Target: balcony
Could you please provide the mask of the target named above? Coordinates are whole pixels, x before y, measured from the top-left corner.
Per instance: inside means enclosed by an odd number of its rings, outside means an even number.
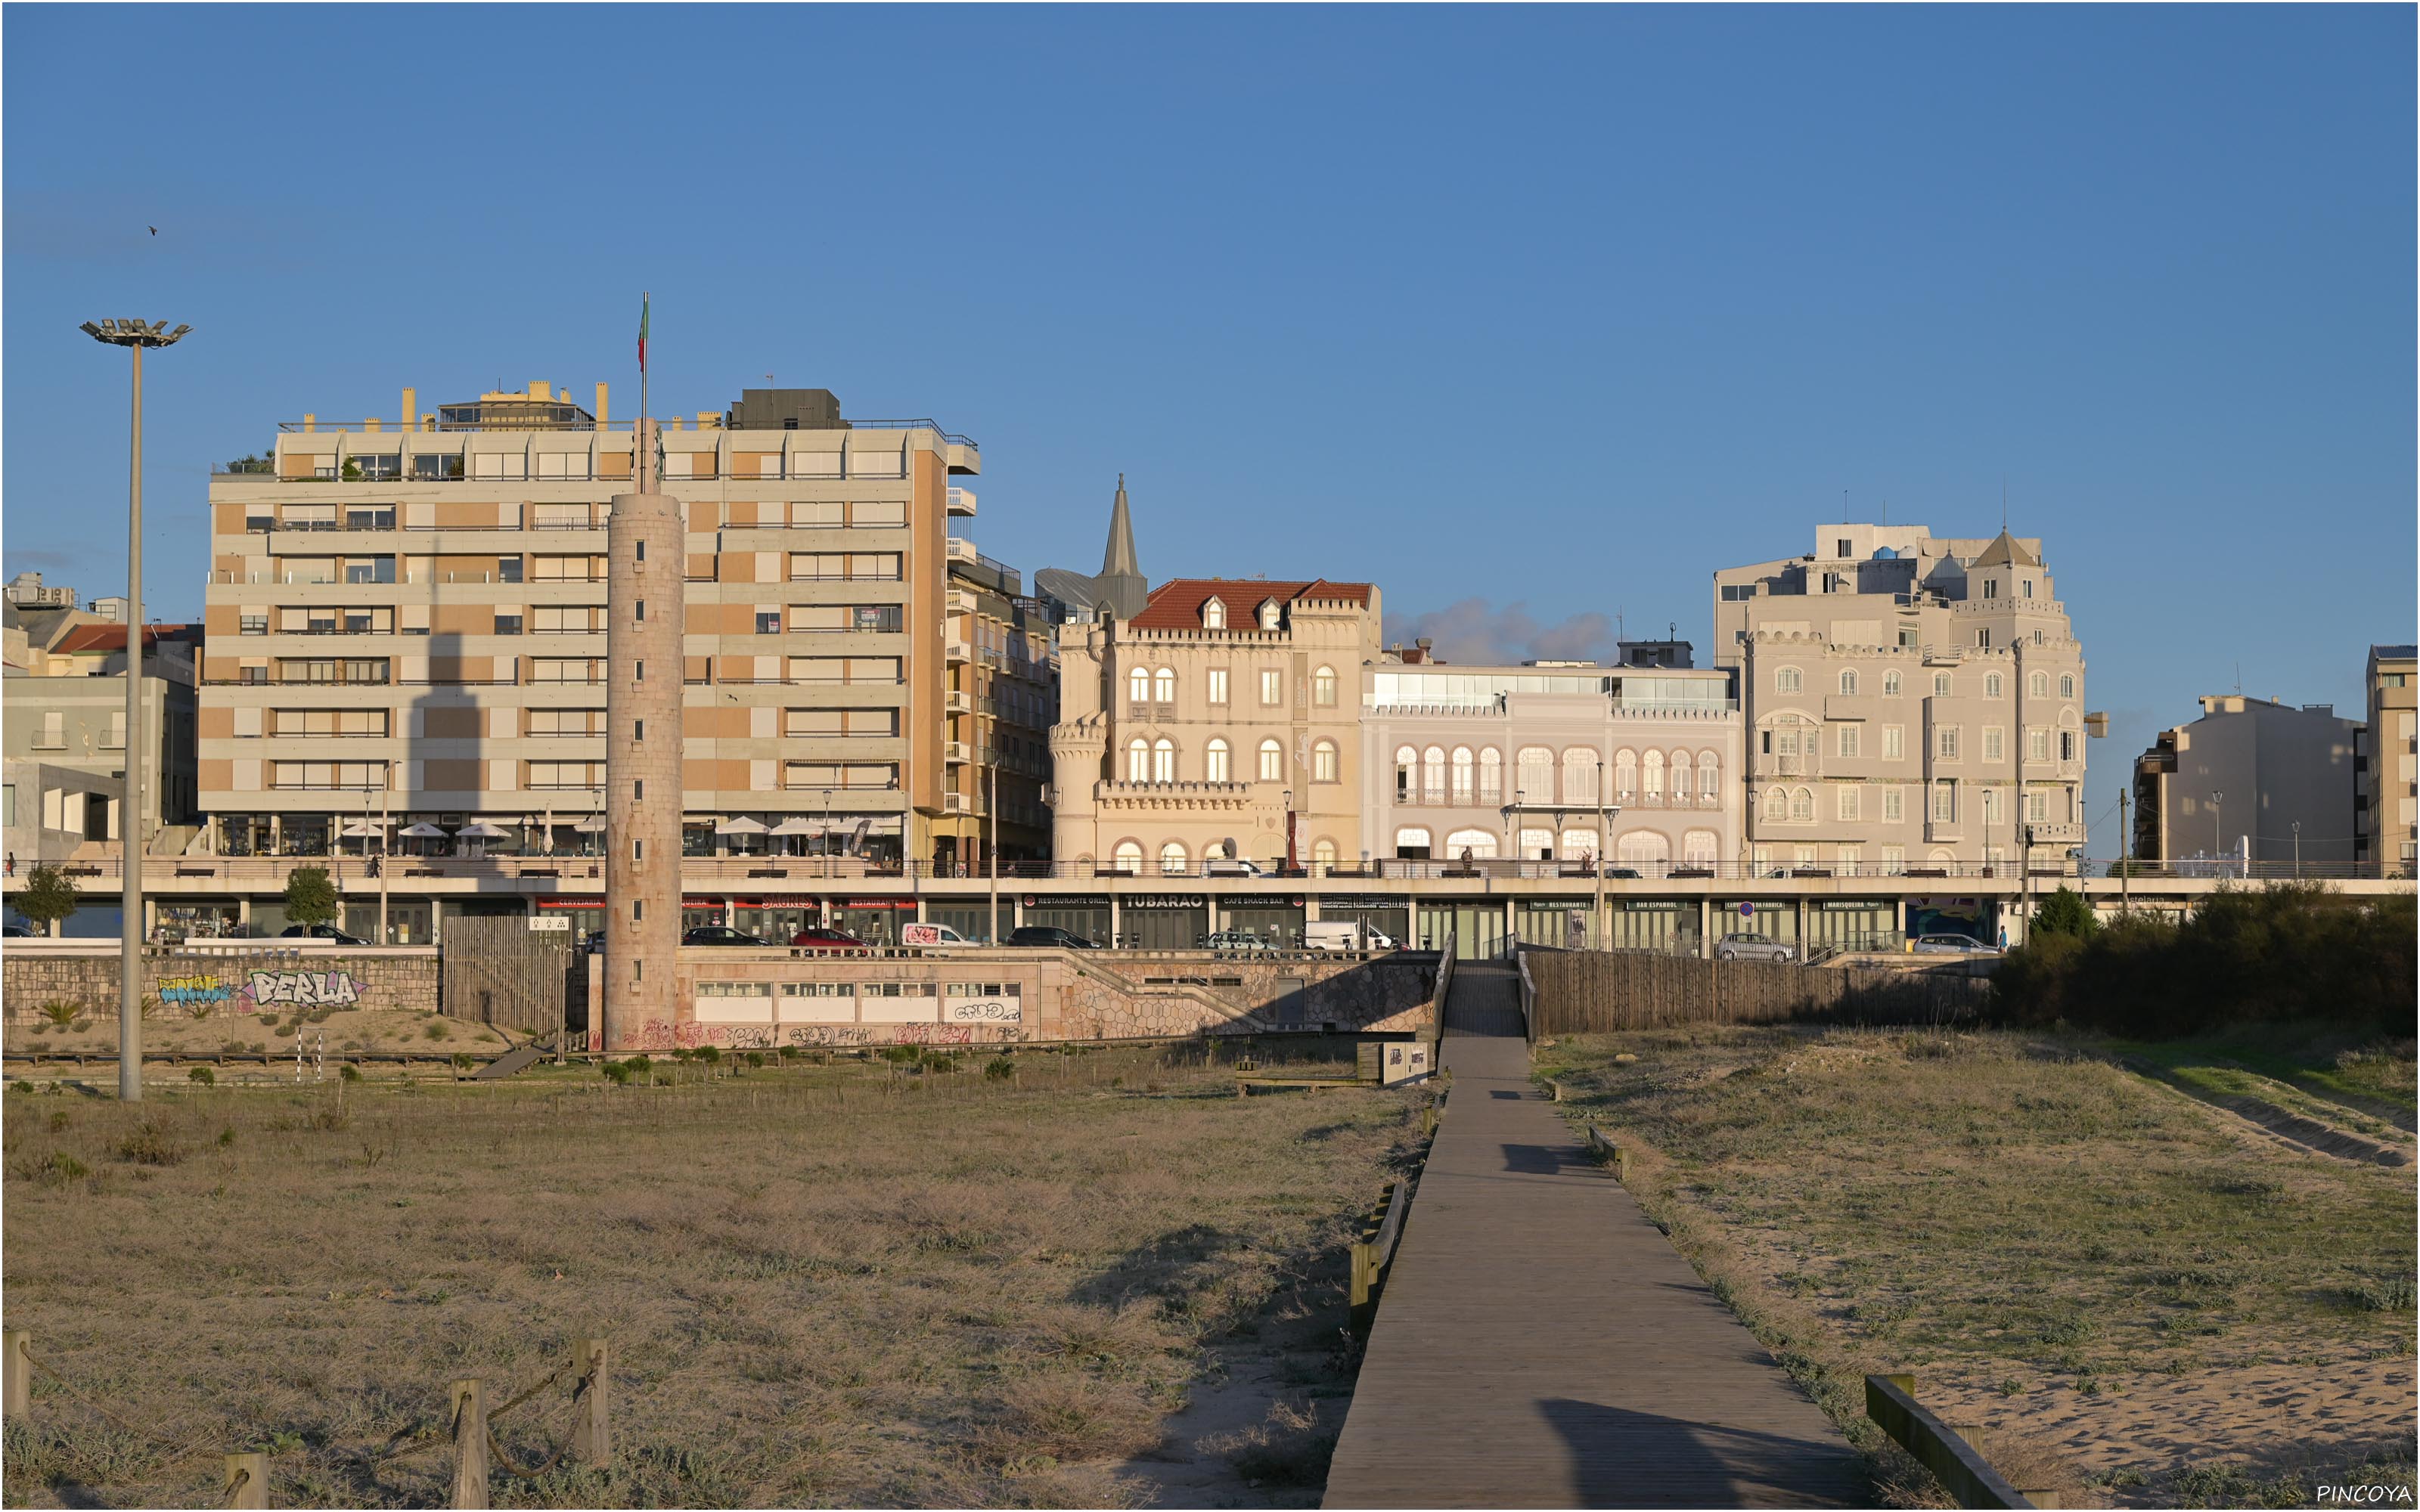
[[[951,486],[947,491],[947,515],[953,517],[974,517],[977,513],[977,496],[973,490],[958,486]]]
[[[952,640],[945,642],[945,658],[948,663],[956,664],[970,662],[973,658],[973,648],[965,640]]]
[[[954,792],[943,793],[943,812],[951,814],[967,814],[971,812],[973,808],[972,801],[968,795]]]
[[[965,764],[973,762],[972,748],[967,742],[953,740],[944,743],[944,763],[958,764]]]

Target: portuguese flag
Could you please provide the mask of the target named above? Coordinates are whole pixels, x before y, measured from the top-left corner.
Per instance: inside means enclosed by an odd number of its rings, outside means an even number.
[[[638,361],[640,369],[644,372],[646,364],[646,352],[649,318],[648,314],[649,299],[647,295],[643,294],[642,320],[638,335]]]

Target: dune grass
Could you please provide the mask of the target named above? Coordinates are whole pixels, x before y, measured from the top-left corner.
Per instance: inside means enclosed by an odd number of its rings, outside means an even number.
[[[891,1067],[685,1067],[678,1085],[615,1085],[581,1071],[501,1086],[337,1084],[288,1092],[193,1088],[132,1108],[64,1095],[7,1096],[6,1278],[9,1320],[77,1390],[202,1457],[178,1463],[39,1380],[35,1429],[8,1438],[8,1501],[195,1505],[225,1448],[271,1447],[278,1504],[442,1505],[446,1455],[379,1452],[440,1423],[449,1379],[480,1376],[497,1403],[552,1370],[575,1336],[606,1335],[615,1350],[616,1466],[494,1479],[496,1504],[1125,1504],[1140,1493],[1111,1467],[1154,1446],[1211,1352],[1257,1348],[1300,1382],[1349,1381],[1344,1251],[1357,1216],[1418,1141],[1417,1093],[1233,1098],[1217,1067],[1142,1051],[1019,1057],[1010,1075]],[[506,1452],[533,1463],[565,1437],[565,1394],[554,1391],[498,1427]]]

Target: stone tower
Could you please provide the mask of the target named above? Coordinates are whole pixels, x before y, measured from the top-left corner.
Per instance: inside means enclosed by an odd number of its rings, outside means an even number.
[[[1148,583],[1139,565],[1124,477],[1120,472],[1101,573],[1094,579],[1099,586],[1098,607],[1121,620],[1129,620],[1140,612],[1148,599]]]
[[[676,1022],[675,966],[681,922],[681,872],[684,522],[679,501],[656,490],[656,435],[653,421],[641,419],[634,438],[637,492],[613,496],[609,524],[606,809],[606,918],[602,964],[605,1047],[609,1051],[646,1047],[648,1025]]]

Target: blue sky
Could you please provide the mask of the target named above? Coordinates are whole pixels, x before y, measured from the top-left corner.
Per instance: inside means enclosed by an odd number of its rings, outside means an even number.
[[[5,12],[5,561],[100,594],[123,578],[124,362],[73,329],[104,314],[172,318],[197,329],[150,369],[147,579],[160,614],[199,612],[208,466],[268,444],[277,419],[394,414],[405,383],[428,406],[502,383],[612,380],[628,413],[639,290],[653,289],[659,410],[721,409],[748,383],[830,386],[858,416],[932,415],[984,445],[978,544],[1020,566],[1096,564],[1114,475],[1127,473],[1146,572],[1373,579],[1392,609],[1510,650],[1590,648],[1605,617],[1705,639],[1714,568],[1808,550],[1816,524],[1847,515],[1987,535],[2000,521],[2041,537],[2114,730],[2092,752],[2091,809],[2107,809],[2135,751],[2203,692],[2231,688],[2357,709],[2366,645],[2414,639],[2414,18],[2409,8],[648,9],[17,7]],[[142,90],[94,87],[99,55],[153,63]]]

